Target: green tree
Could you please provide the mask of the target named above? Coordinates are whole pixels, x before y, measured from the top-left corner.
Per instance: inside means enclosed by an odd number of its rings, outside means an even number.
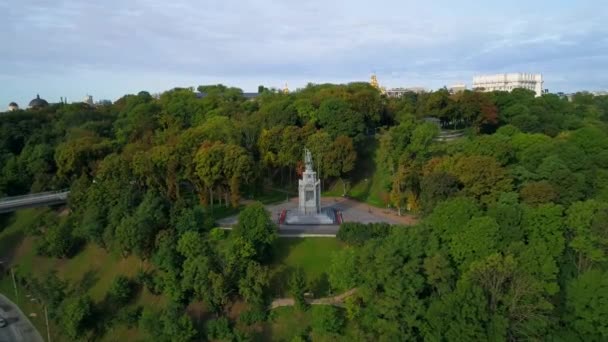
[[[344,175],[353,170],[357,156],[352,139],[345,136],[337,136],[326,156],[325,165],[326,165],[325,170],[327,176],[339,177],[343,184],[343,195],[346,195],[346,185],[344,179],[343,180]]]
[[[316,305],[312,307],[312,323],[313,331],[321,333],[330,333],[339,334],[341,331],[345,323],[343,315],[338,309],[332,306],[326,305]]]
[[[59,319],[64,332],[72,339],[78,339],[85,335],[86,330],[90,327],[90,320],[92,317],[93,305],[89,297],[83,296],[76,296],[78,297],[67,298],[61,305],[60,314]]]
[[[123,253],[126,254],[133,252],[140,256],[150,256],[153,250],[155,237],[158,232],[167,222],[166,210],[164,201],[155,192],[148,192],[133,214],[124,218],[116,228],[115,234]]]
[[[426,222],[432,229],[435,234],[441,241],[449,243],[455,235],[459,233],[463,226],[464,228],[472,217],[480,216],[481,212],[477,204],[473,199],[465,197],[457,197],[440,203],[436,206],[432,213],[428,218]]]
[[[329,169],[332,168],[330,157],[333,143],[331,136],[327,132],[320,130],[309,136],[306,142],[306,147],[310,150],[316,170],[320,178],[325,179],[329,178]]]
[[[496,160],[495,158],[484,156],[471,156],[458,158],[450,171],[457,176],[464,187],[463,192],[478,199],[485,204],[493,203],[498,197],[500,193],[510,191],[512,187],[510,179],[505,171]]]
[[[208,340],[229,341],[234,341],[234,336],[229,320],[225,317],[221,317],[219,318],[210,320],[206,323],[205,328]]]
[[[193,341],[197,338],[197,333],[191,320],[180,308],[170,305],[166,310],[156,311],[148,308],[144,308],[140,320],[139,325],[147,334],[150,339],[162,342],[188,342]]]
[[[252,260],[247,266],[245,274],[239,281],[239,293],[247,302],[260,307],[264,302],[264,295],[269,283],[270,278],[269,275],[268,268]]]
[[[537,182],[531,182],[527,183],[521,188],[520,193],[523,202],[532,205],[534,205],[551,202],[557,199],[558,195],[553,187],[549,182],[545,181],[541,181]]]
[[[328,272],[329,276],[329,281],[334,292],[339,291],[345,291],[355,287],[358,281],[358,268],[355,249],[353,248],[345,248],[332,254],[330,267]]]
[[[423,176],[420,186],[421,186],[421,204],[424,212],[429,213],[432,211],[436,204],[447,199],[458,192],[461,187],[459,180],[454,176],[446,172],[438,171]]]
[[[608,305],[605,304],[608,300],[608,273],[597,270],[591,270],[582,274],[576,279],[569,283],[567,289],[567,310],[566,322],[572,326],[582,340],[604,340],[608,338]]]
[[[73,235],[73,221],[67,220],[56,225],[49,227],[44,235],[40,249],[41,252],[46,255],[55,257],[64,258],[72,256],[76,250],[80,243],[80,241]]]
[[[439,135],[439,129],[436,124],[430,123],[424,123],[417,126],[412,133],[411,139],[411,143],[407,147],[407,149],[411,155],[420,158],[425,158],[431,154],[431,146],[434,142],[435,138]]]
[[[290,276],[288,285],[290,294],[294,299],[296,307],[302,310],[307,307],[304,295],[306,288],[306,284],[305,275],[302,269],[297,268],[292,271]]]
[[[423,264],[425,274],[427,278],[427,281],[439,295],[447,293],[453,289],[454,285],[455,272],[452,267],[448,258],[442,254],[437,254],[426,257]]]
[[[465,269],[474,261],[485,257],[496,251],[496,245],[498,240],[499,226],[493,218],[487,217],[477,217],[471,219],[453,238],[450,247],[450,253],[461,269]]]
[[[532,208],[526,207],[523,214],[522,223],[525,240],[527,244],[518,257],[522,262],[519,267],[528,274],[530,274],[543,283],[545,291],[549,294],[553,294],[557,292],[559,288],[556,282],[559,270],[558,263],[558,259],[565,249],[563,207],[552,204],[545,204]]]
[[[266,260],[270,252],[272,244],[277,236],[277,228],[270,218],[270,214],[261,203],[256,202],[247,206],[239,215],[238,222],[233,231],[233,235],[242,237],[246,241],[252,244],[256,252],[256,259],[260,261]]]
[[[110,141],[96,137],[86,136],[84,137],[67,141],[57,146],[55,153],[55,162],[58,168],[57,175],[64,178],[77,177],[84,173],[89,173],[93,170],[95,162],[101,159],[105,156],[110,153],[113,147]]]
[[[211,144],[207,143],[202,146],[197,152],[195,156],[194,162],[196,174],[205,186],[209,192],[209,198],[212,205],[214,198],[214,191],[219,190],[224,192],[226,206],[228,206],[228,190],[231,192],[234,200],[232,205],[237,207],[239,196],[239,184],[248,182],[252,176],[253,168],[253,161],[251,157],[244,148],[237,145],[216,142]],[[221,196],[219,199],[221,204]]]
[[[357,140],[361,139],[365,127],[364,116],[360,113],[353,111],[346,101],[337,99],[327,99],[321,103],[318,111],[319,121],[320,125],[333,137],[335,138],[341,135],[347,136]]]
[[[426,313],[425,323],[422,327],[423,335],[426,340],[471,341],[502,340],[506,339],[506,330],[500,316],[491,316],[486,307],[487,300],[480,288],[472,286],[467,282],[460,282],[455,291],[445,294],[440,300],[432,301]]]
[[[130,279],[124,276],[120,275],[115,278],[111,284],[107,295],[113,303],[119,306],[125,305],[131,300],[134,293],[134,285]]]
[[[178,241],[176,234],[171,230],[161,230],[157,235],[155,241],[155,250],[151,261],[158,267],[163,270],[172,270],[174,271],[180,268],[182,263],[182,258],[176,248]]]
[[[290,173],[295,170],[299,160],[301,160],[303,139],[302,132],[300,128],[296,126],[288,126],[283,129],[281,139],[280,145],[277,157],[280,165],[290,170]]]
[[[593,200],[589,200],[584,202],[575,202],[567,211],[567,216],[566,223],[571,236],[569,244],[576,254],[576,267],[579,272],[583,272],[589,269],[594,265],[605,265],[607,258],[606,252],[608,249],[608,233],[606,221],[608,217],[608,204]]]
[[[198,256],[203,256],[207,254],[208,249],[206,241],[202,235],[196,232],[192,231],[187,231],[181,235],[177,244],[177,251],[181,254],[186,258],[194,258]]]
[[[487,299],[487,310],[491,316],[504,315],[507,336],[516,339],[530,337],[541,338],[546,335],[553,313],[553,306],[549,300],[544,297],[542,283],[520,269],[517,264],[517,260],[511,255],[503,256],[497,253],[472,263],[470,269],[464,277],[465,281],[471,281],[472,285],[480,288]]]
[[[185,290],[192,290],[196,298],[201,299],[209,299],[211,295],[211,275],[213,272],[213,266],[208,257],[201,255],[185,259],[182,268],[182,273],[181,288]]]

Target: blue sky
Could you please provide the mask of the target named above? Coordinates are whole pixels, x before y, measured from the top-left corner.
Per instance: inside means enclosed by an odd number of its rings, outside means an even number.
[[[0,109],[13,100],[23,106],[38,93],[51,102],[57,102],[62,95],[70,101],[81,100],[86,94],[113,100],[125,94],[145,90],[156,92],[179,86],[220,83],[239,87],[247,91],[255,91],[258,84],[281,87],[287,82],[291,89],[308,83],[366,81],[374,71],[383,86],[423,86],[432,89],[458,82],[471,83],[473,75],[481,73],[516,72],[541,72],[545,78],[545,87],[553,91],[597,90],[608,89],[608,8],[606,1],[564,0],[508,1],[420,1],[398,0],[391,1],[269,0],[237,1],[223,0],[0,0],[0,39],[3,49],[0,55]]]

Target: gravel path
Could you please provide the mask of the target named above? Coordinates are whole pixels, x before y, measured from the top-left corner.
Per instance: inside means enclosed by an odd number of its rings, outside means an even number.
[[[348,291],[338,295],[331,297],[327,297],[315,299],[306,299],[306,302],[311,305],[324,305],[343,306],[344,301],[347,297],[351,296],[356,292],[356,288],[355,288]],[[295,305],[294,299],[290,298],[280,298],[272,301],[270,308],[273,309],[280,307],[287,306],[291,306]]]

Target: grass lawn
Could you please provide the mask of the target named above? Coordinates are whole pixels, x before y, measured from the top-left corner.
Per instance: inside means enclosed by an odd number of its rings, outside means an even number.
[[[268,321],[264,325],[263,332],[259,338],[260,341],[283,341],[288,342],[293,340],[296,336],[307,337],[310,341],[331,342],[341,341],[348,339],[344,335],[338,336],[334,334],[322,333],[311,331],[312,317],[312,311],[310,307],[305,311],[301,311],[293,307],[281,307],[275,309],[270,313]],[[347,333],[348,326],[344,328],[343,334]]]
[[[271,312],[266,326],[264,330],[264,340],[281,341],[291,341],[296,336],[301,335],[305,335],[306,329],[311,325],[311,310],[303,311],[298,310],[294,307],[280,307]]]
[[[328,294],[329,286],[326,272],[328,271],[333,253],[343,248],[345,245],[335,238],[280,238],[275,242],[274,257],[275,261],[271,270],[271,285],[276,296],[286,296],[288,293],[288,281],[290,272],[294,269],[299,267],[304,271],[306,278],[315,297],[321,297]]]
[[[0,259],[12,259],[13,264],[20,274],[41,278],[51,271],[56,271],[60,278],[66,280],[73,286],[78,286],[86,291],[95,302],[102,302],[114,278],[119,275],[134,276],[139,269],[150,269],[149,264],[134,256],[124,258],[117,253],[109,253],[97,245],[87,243],[77,255],[70,259],[60,259],[37,256],[35,250],[35,238],[25,236],[24,228],[36,219],[45,210],[37,209],[17,211],[5,221],[6,227],[0,234]],[[39,317],[30,319],[42,335],[46,337],[46,326],[43,319],[41,306],[25,297],[26,289],[19,287],[19,300],[15,298],[14,288],[10,276],[3,276],[0,280],[0,292],[18,304],[25,314],[34,313]],[[136,329],[129,329],[121,324],[113,327],[102,337],[102,341],[134,341],[143,340],[141,333]],[[131,305],[140,305],[157,309],[166,305],[167,301],[164,297],[152,295],[144,288]],[[62,340],[62,336],[55,336],[59,329],[51,326],[52,339],[58,341]]]
[[[41,214],[42,214],[46,211],[42,209],[24,209],[11,214],[2,214],[0,221],[0,260],[4,260],[8,261],[12,260],[14,254],[21,243],[25,236],[25,228],[35,222]]]

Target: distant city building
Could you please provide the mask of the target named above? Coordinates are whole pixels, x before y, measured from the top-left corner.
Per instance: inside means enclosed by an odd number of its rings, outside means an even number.
[[[591,92],[594,96],[606,96],[608,95],[608,91],[595,91]]]
[[[19,108],[18,104],[14,102],[10,102],[12,103],[9,103],[8,107],[8,111],[10,112],[14,111],[17,111]]]
[[[83,101],[83,103],[85,103],[91,106],[93,106],[94,105],[93,96],[89,95],[86,95]]]
[[[38,94],[37,97],[35,99],[31,100],[28,106],[28,108],[33,109],[37,109],[46,107],[49,105],[47,101],[43,99],[42,100]]]
[[[522,88],[534,91],[537,97],[543,95],[543,79],[542,74],[518,73],[511,73],[507,74],[483,75],[473,77],[473,89],[475,90],[487,92],[492,91],[512,91],[513,89]]]
[[[391,88],[386,91],[386,95],[389,97],[396,98],[402,97],[404,94],[408,92],[409,91],[405,88]]]
[[[466,84],[462,83],[457,83],[459,84],[454,84],[449,87],[448,90],[451,94],[455,94],[456,93],[465,91],[467,88]]]
[[[406,88],[392,88],[385,91],[385,92],[388,97],[397,98],[401,97],[405,94],[408,93],[414,93],[419,94],[427,92],[427,89],[422,87],[410,87]]]

